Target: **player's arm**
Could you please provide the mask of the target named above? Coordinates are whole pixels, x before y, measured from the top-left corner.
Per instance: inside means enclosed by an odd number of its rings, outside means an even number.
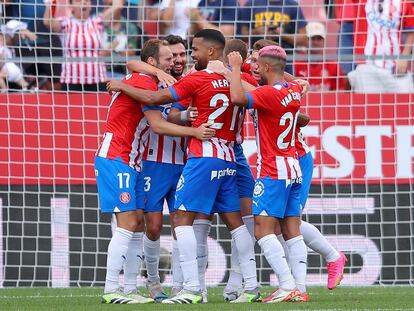
[[[231,77],[231,72],[224,64],[224,63],[218,60],[214,60],[216,61],[209,61],[207,68],[208,69],[216,73],[224,76],[226,80],[230,82],[231,84],[232,75]],[[251,84],[246,81],[242,80],[242,85],[245,91],[250,91],[256,89],[256,86],[255,86]]]
[[[183,126],[171,123],[167,121],[162,117],[161,112],[157,109],[147,109],[143,111],[145,116],[146,117],[151,128],[154,132],[160,135],[165,135],[178,137],[182,137],[191,136],[196,138],[200,140],[205,140],[210,138],[215,135],[215,130],[208,127],[209,125],[208,123],[204,123],[197,128]]]
[[[174,84],[177,80],[173,77],[167,73],[162,70],[155,67],[149,64],[139,60],[132,60],[127,63],[127,68],[129,71],[142,73],[156,77],[158,81],[162,83],[164,87],[170,86],[170,85]]]
[[[121,82],[121,81],[112,80],[107,83],[107,92],[121,92],[139,102],[149,106],[163,105],[174,101],[174,97],[169,89],[164,89],[156,91],[147,90],[139,89],[135,87]]]
[[[302,92],[301,95],[303,96],[307,94],[305,93],[308,93],[310,89],[310,85],[308,81],[303,79],[297,78],[287,72],[284,72],[284,79],[288,82],[295,82],[299,84],[302,88]]]
[[[230,78],[231,78],[230,88],[230,92],[231,98],[232,103],[238,106],[247,107],[249,102],[248,98],[243,87],[241,77],[241,68],[243,61],[241,55],[237,52],[231,52],[228,56],[228,61],[231,68]]]
[[[168,121],[177,124],[188,124],[188,122],[192,122],[195,121],[198,115],[198,112],[196,107],[190,107],[186,108],[182,107],[183,106],[178,107],[177,103],[174,103],[171,108],[170,112],[168,115]]]
[[[297,121],[297,125],[300,127],[304,127],[307,126],[310,121],[310,116],[307,114],[303,113],[299,113]]]

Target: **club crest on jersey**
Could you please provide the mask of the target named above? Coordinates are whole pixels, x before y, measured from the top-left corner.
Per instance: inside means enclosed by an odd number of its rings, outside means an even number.
[[[131,198],[130,194],[128,192],[124,192],[120,194],[120,198],[119,196],[121,202],[125,204],[129,203],[131,199]]]
[[[184,177],[181,175],[178,182],[176,190],[177,191],[181,190],[183,188],[185,181]]]
[[[257,181],[255,185],[254,192],[255,193],[253,193],[255,197],[259,197],[263,195],[265,188],[264,184],[260,181]]]

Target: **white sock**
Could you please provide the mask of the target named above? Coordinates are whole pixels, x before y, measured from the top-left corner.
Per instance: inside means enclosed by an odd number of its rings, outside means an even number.
[[[231,231],[232,238],[237,249],[240,267],[245,284],[244,289],[248,291],[256,289],[258,286],[256,271],[256,264],[254,250],[254,246],[252,241],[251,236],[247,229],[245,225],[243,225]]]
[[[192,226],[180,226],[175,228],[180,257],[180,262],[183,274],[184,282],[183,287],[188,290],[193,291],[200,291],[200,284],[198,275],[197,252],[197,242],[195,236],[194,231]]]
[[[171,258],[172,263],[171,264],[172,268],[173,282],[173,287],[177,287],[181,288],[183,285],[183,276],[181,267],[180,262],[178,244],[176,240],[173,240],[173,246]]]
[[[286,241],[286,244],[289,250],[289,261],[290,265],[296,284],[297,288],[302,292],[306,292],[306,286],[307,264],[307,248],[305,244],[302,235],[295,237]]]
[[[120,228],[116,228],[114,233],[109,244],[108,249],[106,271],[105,287],[104,292],[107,293],[111,293],[116,292],[119,288],[119,275],[123,267],[129,247],[129,245],[133,235],[133,233],[127,230]]]
[[[225,292],[230,292],[237,291],[242,288],[242,282],[243,280],[240,268],[238,255],[237,248],[236,248],[234,240],[232,238],[231,243],[231,269],[229,273],[229,276],[228,281],[225,288]]]
[[[159,275],[159,270],[160,248],[160,239],[159,239],[155,241],[150,240],[145,234],[144,236],[143,242],[144,246],[144,255],[147,272],[148,277],[148,281],[152,282],[156,282],[160,280]]]
[[[128,251],[126,255],[126,259],[124,263],[124,293],[126,294],[135,293],[137,286],[137,276],[141,268],[142,256],[142,251],[143,252],[142,248],[143,232],[134,232],[130,241]]]
[[[327,262],[332,262],[338,260],[340,256],[339,252],[332,246],[315,226],[309,223],[302,220],[301,222],[300,229],[302,235],[305,243],[309,248],[323,256]]]
[[[197,257],[198,269],[200,285],[202,290],[206,289],[205,278],[205,274],[208,262],[208,248],[207,239],[210,231],[211,225],[211,221],[207,219],[196,219],[193,223],[193,227],[195,236],[197,243]]]
[[[282,247],[275,234],[270,234],[261,238],[258,242],[263,252],[265,257],[270,265],[277,276],[279,281],[279,285],[281,289],[288,290],[293,290],[296,286],[295,281],[292,275],[289,267],[286,261],[285,255]]]
[[[281,234],[277,235],[277,238],[281,245],[282,245],[285,255],[286,260],[288,263],[289,265],[289,251],[283,236],[284,235]]]
[[[243,216],[242,218],[243,222],[247,228],[247,229],[251,236],[254,244],[255,243],[256,243],[255,235],[254,230],[254,217],[253,215],[249,215],[247,216]]]

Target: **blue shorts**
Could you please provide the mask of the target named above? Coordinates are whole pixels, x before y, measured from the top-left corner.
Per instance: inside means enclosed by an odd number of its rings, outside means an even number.
[[[185,166],[177,186],[176,195],[175,209],[186,211],[196,212],[208,215],[215,213],[240,212],[240,207],[236,179],[236,166],[235,162],[230,162],[215,158],[189,158]]]
[[[253,198],[253,215],[258,216],[269,216],[279,218],[283,218],[293,216],[301,216],[300,199],[301,182],[300,178],[295,180],[274,180],[269,177],[257,179],[255,186]]]
[[[299,158],[300,167],[302,172],[302,185],[300,195],[300,199],[301,209],[305,208],[306,203],[308,196],[311,184],[313,172],[314,165],[314,161],[311,152],[308,152],[307,154]]]
[[[170,213],[174,211],[175,195],[177,184],[183,170],[184,165],[171,164],[167,163],[160,163],[152,161],[143,161],[143,169],[141,174],[143,179],[144,187],[144,201],[145,205],[144,212],[163,212],[164,200],[166,200],[169,208]]]
[[[132,211],[144,208],[143,195],[143,189],[142,178],[140,177],[140,173],[121,161],[120,159],[112,160],[97,156],[95,158],[95,172],[101,211],[103,213],[112,213]]]
[[[237,183],[239,198],[252,198],[254,189],[255,182],[249,165],[245,156],[243,152],[242,144],[235,144],[234,147],[237,171],[236,178],[237,176]]]

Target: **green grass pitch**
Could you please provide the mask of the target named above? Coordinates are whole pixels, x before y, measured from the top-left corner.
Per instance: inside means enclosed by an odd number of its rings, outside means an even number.
[[[43,310],[83,310],[87,311],[100,310],[159,310],[217,310],[221,311],[232,310],[398,310],[414,309],[414,287],[386,287],[374,286],[372,287],[342,287],[331,291],[321,287],[309,287],[311,301],[307,303],[290,303],[268,304],[261,303],[236,305],[223,302],[222,297],[222,288],[209,288],[209,303],[198,305],[164,305],[160,304],[142,305],[105,305],[100,302],[101,288],[81,288],[59,289],[37,288],[12,288],[0,289],[0,310]],[[270,294],[271,288],[263,287],[261,292],[265,295]]]

